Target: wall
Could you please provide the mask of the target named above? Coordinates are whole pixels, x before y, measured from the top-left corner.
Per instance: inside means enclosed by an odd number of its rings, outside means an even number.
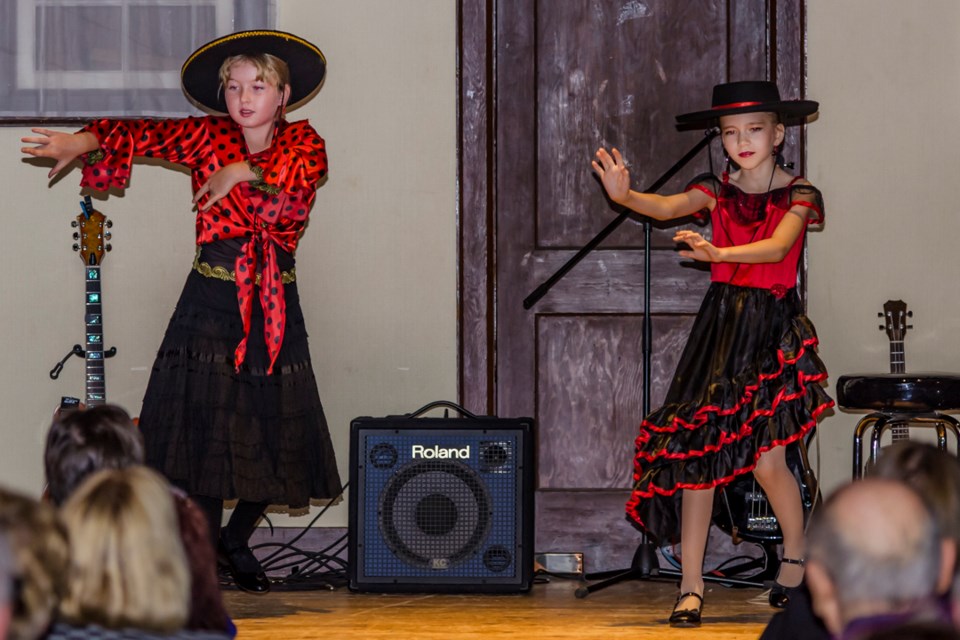
[[[906,371],[960,371],[960,300],[956,283],[960,260],[955,241],[960,234],[955,188],[960,161],[960,132],[955,125],[960,102],[960,4],[953,0],[929,0],[922,3],[905,3],[892,0],[810,0],[808,4],[808,98],[821,101],[820,119],[809,127],[808,178],[824,192],[827,214],[825,232],[809,236],[810,314],[819,330],[822,355],[831,373],[831,386],[844,373],[889,371],[888,340],[878,327],[877,313],[887,299],[903,299],[914,312],[913,330],[906,333]],[[822,478],[827,489],[850,477],[853,429],[859,416],[838,411],[822,422]]]
[[[290,116],[309,119],[326,140],[330,159],[330,180],[319,190],[309,228],[299,248],[297,269],[318,383],[335,443],[341,475],[347,481],[349,420],[358,416],[409,412],[435,399],[456,399],[456,4],[449,0],[323,0],[278,0],[278,27],[318,43],[328,59],[328,76],[317,98]],[[50,416],[61,395],[83,395],[83,362],[71,358],[58,382],[50,381],[48,371],[83,335],[83,267],[72,250],[70,222],[79,211],[79,171],[74,170],[48,185],[47,169],[21,159],[17,151],[24,128],[0,128],[0,180],[6,186],[4,203],[7,274],[0,281],[0,350],[7,363],[0,370],[0,396],[5,407],[0,464],[0,483],[38,495],[42,488],[41,447]],[[119,354],[107,362],[108,399],[138,413],[154,355],[193,258],[193,229],[188,175],[142,164],[136,167],[128,190],[94,202],[114,223],[113,250],[102,263],[105,345],[118,347]],[[346,525],[346,510],[344,504],[325,515],[321,525]],[[309,522],[306,516],[291,521],[298,527]]]
[[[326,138],[331,158],[331,178],[321,190],[298,260],[315,365],[345,478],[349,419],[412,410],[429,400],[456,396],[456,80],[455,3],[451,0],[323,0],[279,0],[279,26],[319,43],[331,63],[326,84],[315,100],[293,115],[309,118]],[[906,341],[908,371],[960,369],[960,304],[954,283],[960,260],[955,244],[960,228],[953,204],[960,149],[954,114],[960,102],[960,4],[952,0],[926,0],[922,6],[890,0],[810,0],[808,7],[808,96],[821,102],[820,119],[808,128],[809,178],[825,192],[828,222],[823,232],[810,235],[810,313],[820,332],[821,352],[831,372],[831,386],[842,373],[888,370],[888,347],[875,317],[885,300],[902,298],[916,314]],[[43,483],[39,457],[50,414],[62,394],[83,394],[83,367],[74,359],[56,383],[47,378],[51,366],[82,337],[82,269],[71,249],[69,222],[78,210],[77,170],[48,186],[46,171],[21,160],[15,151],[25,130],[0,127],[0,180],[5,186],[5,275],[0,281],[0,350],[7,364],[0,369],[0,395],[5,407],[0,483],[38,494]],[[108,365],[108,397],[137,412],[155,350],[193,255],[188,177],[154,167],[138,167],[129,190],[100,203],[114,221],[115,247],[103,267],[106,342],[121,351]],[[858,416],[837,411],[822,422],[821,477],[828,490],[849,477],[852,430]],[[342,507],[325,518],[326,524],[346,523]]]

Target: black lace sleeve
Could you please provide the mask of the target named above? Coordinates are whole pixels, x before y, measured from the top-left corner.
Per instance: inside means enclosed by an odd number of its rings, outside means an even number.
[[[807,184],[796,184],[791,187],[790,202],[790,207],[797,205],[805,206],[809,208],[816,214],[816,218],[808,218],[809,224],[822,224],[824,221],[824,206],[821,192],[814,186]]]
[[[697,176],[686,185],[684,192],[694,189],[701,190],[715,200],[720,189],[721,182],[716,176],[710,173],[704,173]],[[693,214],[697,218],[703,220],[709,216],[709,210],[705,208]]]

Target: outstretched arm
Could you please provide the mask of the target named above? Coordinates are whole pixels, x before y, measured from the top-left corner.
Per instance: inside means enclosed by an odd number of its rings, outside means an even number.
[[[680,256],[706,262],[731,262],[755,264],[760,263],[774,263],[783,260],[806,226],[807,218],[811,211],[808,207],[797,205],[790,209],[778,225],[770,238],[765,239],[743,245],[719,248],[703,238],[701,234],[687,230],[679,230],[674,237],[674,241],[685,243],[692,249],[679,251]]]
[[[641,214],[660,220],[668,220],[690,215],[710,206],[714,200],[701,190],[692,190],[682,193],[665,196],[638,192],[630,189],[630,181],[629,172],[617,148],[612,148],[612,155],[602,148],[596,152],[596,160],[592,161],[592,167],[599,177],[608,195],[613,201]]]
[[[81,132],[72,134],[55,131],[43,128],[32,128],[32,132],[40,135],[21,138],[21,142],[36,145],[32,147],[22,147],[22,153],[41,158],[55,158],[56,163],[49,173],[47,178],[52,178],[81,154],[93,151],[100,147],[96,137],[88,132]]]

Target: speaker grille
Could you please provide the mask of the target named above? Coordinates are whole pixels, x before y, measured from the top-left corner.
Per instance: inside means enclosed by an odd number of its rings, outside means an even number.
[[[412,564],[435,569],[448,569],[476,552],[481,542],[486,538],[491,526],[491,501],[477,473],[465,465],[449,461],[425,461],[411,463],[399,470],[386,485],[380,499],[380,523],[385,542],[395,554]]]

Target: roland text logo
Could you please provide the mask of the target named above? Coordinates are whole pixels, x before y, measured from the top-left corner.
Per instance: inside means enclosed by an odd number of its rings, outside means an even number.
[[[470,459],[470,445],[461,448],[442,448],[437,445],[431,447],[427,447],[423,445],[412,445],[412,458],[435,459]]]

